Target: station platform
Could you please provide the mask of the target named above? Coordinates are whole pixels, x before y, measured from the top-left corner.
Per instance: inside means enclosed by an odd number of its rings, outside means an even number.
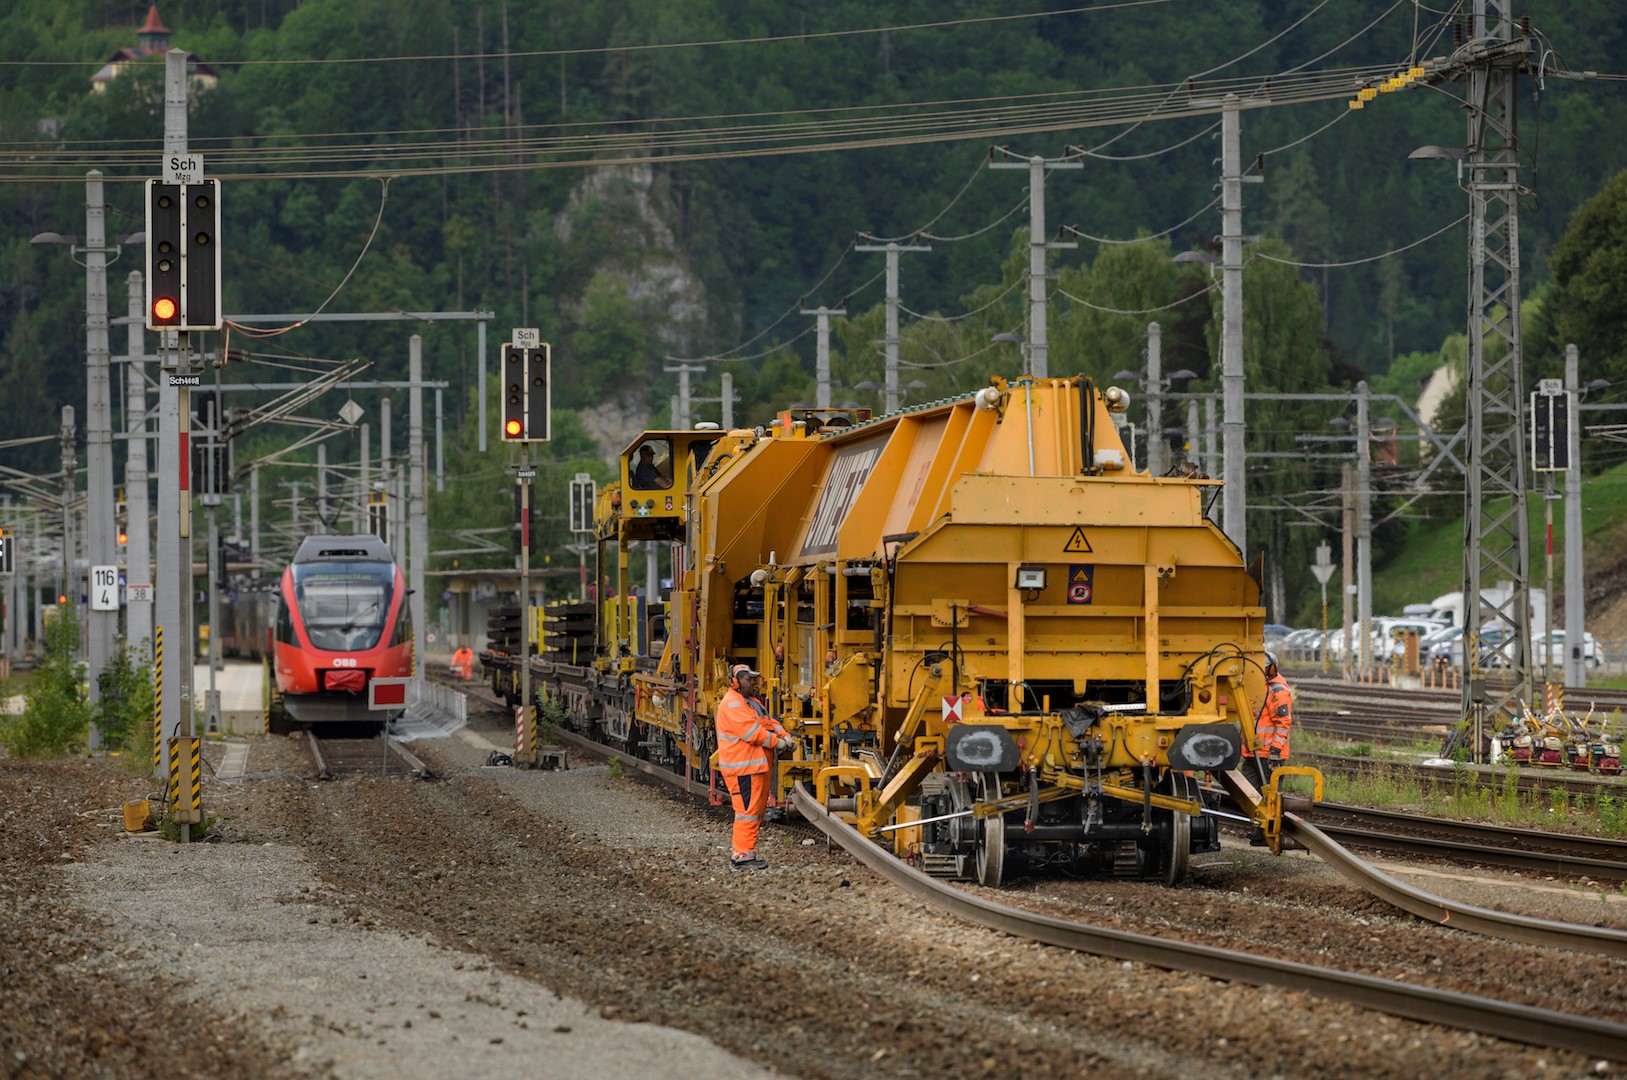
[[[226,660],[216,675],[216,688],[220,697],[220,731],[225,734],[249,735],[262,733],[264,729],[264,669],[258,661],[242,661]],[[209,683],[209,668],[207,662],[194,665],[193,682],[194,699],[197,703],[200,722],[204,721]]]

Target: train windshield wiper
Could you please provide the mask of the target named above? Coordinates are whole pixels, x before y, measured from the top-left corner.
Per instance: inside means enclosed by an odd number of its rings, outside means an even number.
[[[348,633],[356,629],[360,624],[361,617],[370,612],[377,612],[380,603],[376,600],[360,610],[342,625],[338,630],[342,633]]]

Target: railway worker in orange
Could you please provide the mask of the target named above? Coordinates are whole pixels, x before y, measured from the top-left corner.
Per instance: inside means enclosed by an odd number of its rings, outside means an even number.
[[[473,677],[473,665],[474,659],[472,650],[465,646],[458,649],[454,652],[450,664],[451,671],[455,677],[463,681],[471,681]]]
[[[1292,692],[1286,680],[1281,674],[1274,654],[1268,651],[1265,656],[1266,696],[1255,721],[1258,747],[1253,753],[1262,787],[1269,783],[1271,775],[1288,760],[1292,717]]]
[[[731,799],[734,815],[730,867],[736,871],[759,869],[768,864],[756,854],[756,843],[767,802],[770,783],[770,753],[795,745],[796,740],[772,717],[753,701],[762,675],[745,664],[735,664],[730,671],[730,688],[719,703],[716,719],[719,769]]]

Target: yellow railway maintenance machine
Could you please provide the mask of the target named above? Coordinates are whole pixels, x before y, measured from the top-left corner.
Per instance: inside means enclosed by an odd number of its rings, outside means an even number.
[[[1262,791],[1237,769],[1241,751],[1257,745],[1253,717],[1264,690],[1259,572],[1202,512],[1208,481],[1133,472],[1111,416],[1129,404],[1126,392],[1081,378],[993,380],[980,392],[872,419],[867,413],[810,410],[783,414],[770,429],[646,433],[624,456],[622,483],[602,492],[595,517],[602,558],[615,549],[615,597],[603,600],[593,672],[539,660],[573,716],[597,721],[606,735],[716,788],[714,715],[732,663],[747,662],[765,674],[771,711],[803,740],[806,756],[778,763],[774,795],[781,800],[800,782],[862,832],[933,873],[999,884],[1016,865],[1057,863],[1178,884],[1193,852],[1218,850],[1217,820],[1205,811],[1198,780],[1207,772],[1278,851],[1283,807],[1274,782]],[[651,540],[673,544],[674,586],[665,612],[653,619],[629,593],[628,543]],[[640,448],[653,440],[667,467],[653,478]]]

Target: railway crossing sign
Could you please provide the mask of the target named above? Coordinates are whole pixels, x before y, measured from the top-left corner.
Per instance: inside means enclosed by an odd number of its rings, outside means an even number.
[[[119,576],[117,567],[113,565],[99,565],[90,567],[90,606],[92,611],[117,611],[119,607]]]

